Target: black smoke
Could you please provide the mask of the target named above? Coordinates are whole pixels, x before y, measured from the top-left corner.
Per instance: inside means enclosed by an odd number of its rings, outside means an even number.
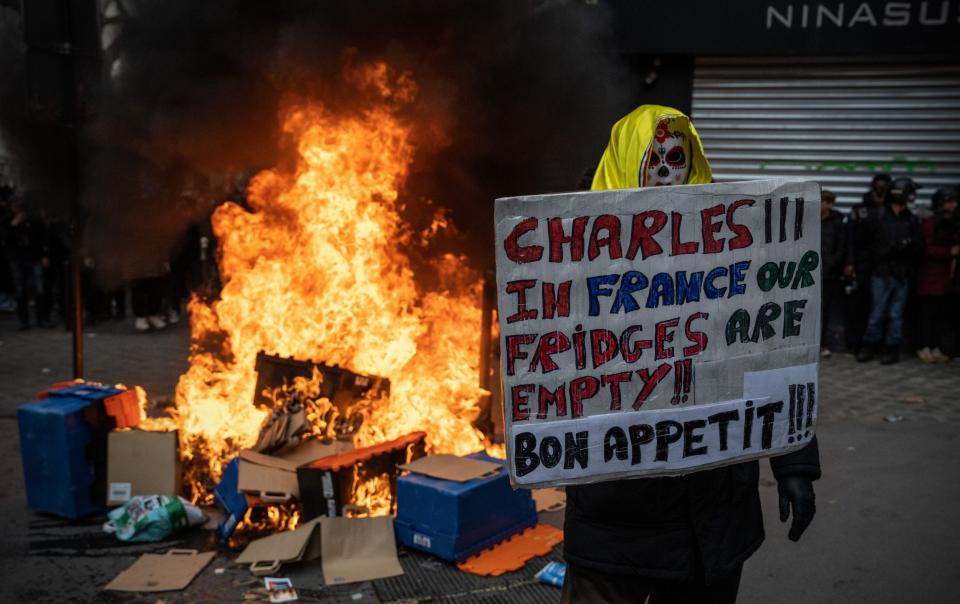
[[[459,243],[481,269],[492,265],[493,199],[500,196],[575,189],[583,174],[598,160],[613,121],[631,108],[637,89],[635,77],[608,44],[609,20],[602,7],[571,1],[346,2],[234,0],[142,0],[135,2],[104,58],[109,77],[103,84],[92,121],[86,125],[81,146],[82,201],[87,213],[87,248],[101,257],[131,256],[147,264],[160,260],[188,223],[209,212],[211,203],[228,195],[222,175],[252,172],[289,161],[289,150],[278,133],[277,112],[288,98],[314,99],[348,111],[358,99],[338,78],[347,52],[357,61],[384,60],[399,71],[409,71],[418,84],[417,101],[404,110],[421,127],[417,134],[418,156],[404,194],[410,221],[425,220],[431,207],[446,206],[464,237]],[[41,187],[51,179],[38,169],[27,186]],[[28,130],[13,136],[31,150]]]

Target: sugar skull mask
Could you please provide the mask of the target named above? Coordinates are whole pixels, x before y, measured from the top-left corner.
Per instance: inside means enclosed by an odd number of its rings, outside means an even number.
[[[659,122],[649,146],[645,153],[641,167],[640,182],[641,186],[665,186],[685,184],[688,178],[691,162],[690,138],[685,131],[683,120],[663,120]]]

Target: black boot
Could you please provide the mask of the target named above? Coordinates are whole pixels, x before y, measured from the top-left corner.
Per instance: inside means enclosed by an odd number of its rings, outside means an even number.
[[[856,362],[865,362],[873,360],[875,356],[876,352],[876,346],[872,344],[863,343],[861,348],[856,357]]]
[[[888,365],[896,363],[899,361],[899,346],[891,346],[886,348],[881,356],[880,363],[883,365]]]

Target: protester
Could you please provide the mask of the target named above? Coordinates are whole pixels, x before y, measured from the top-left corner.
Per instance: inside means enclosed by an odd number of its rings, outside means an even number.
[[[162,314],[165,292],[167,288],[166,274],[162,273],[133,279],[131,283],[131,302],[135,320],[134,326],[137,331],[145,332],[151,329],[163,329],[168,325]]]
[[[860,206],[865,209],[883,207],[886,202],[886,196],[891,184],[891,178],[889,174],[879,173],[874,176],[872,180],[870,190],[863,194]]]
[[[30,301],[34,303],[37,324],[42,327],[50,326],[49,315],[50,311],[44,291],[43,269],[50,264],[45,248],[45,235],[42,221],[29,215],[20,197],[15,197],[12,202],[10,220],[5,224],[4,245],[8,259],[13,283],[13,293],[16,300],[16,308],[20,330],[30,329]]]
[[[892,177],[883,173],[874,175],[872,180],[870,190],[863,194],[861,203],[852,208],[847,219],[847,259],[844,273],[847,295],[845,307],[847,348],[856,351],[860,350],[871,308],[870,286],[873,266],[873,260],[870,254],[870,230],[868,224],[868,216],[884,206]]]
[[[832,349],[842,345],[844,328],[844,293],[843,274],[847,252],[845,217],[833,208],[837,197],[832,191],[823,190],[821,194],[820,213],[821,223],[822,307],[821,322],[822,329],[821,346],[821,356],[828,357],[832,354]]]
[[[567,486],[564,555],[568,563],[562,602],[642,602],[650,595],[653,602],[735,602],[743,563],[761,545],[764,535],[758,490],[759,464],[753,461],[674,477],[644,478]],[[655,185],[711,183],[712,175],[696,130],[683,113],[668,107],[643,105],[616,123],[591,185],[594,191]],[[812,481],[821,476],[816,439],[798,452],[770,459],[778,484],[781,520],[786,521],[792,506],[794,520],[788,536],[797,541],[811,521],[815,510]]]
[[[903,335],[903,320],[910,284],[916,272],[916,265],[924,250],[923,236],[919,222],[907,207],[910,194],[915,194],[915,189],[911,190],[908,183],[901,181],[901,186],[891,188],[887,194],[887,205],[871,211],[863,224],[866,235],[864,252],[870,257],[872,264],[871,289],[871,309],[861,349],[857,356],[857,361],[864,362],[872,360],[882,345],[881,364],[890,364],[898,362]]]
[[[9,185],[0,185],[0,312],[14,312],[16,308],[16,301],[13,292],[13,284],[9,260],[5,245],[5,228],[12,218],[10,203],[15,190]]]
[[[957,190],[939,190],[933,196],[933,215],[921,224],[925,242],[925,254],[920,266],[917,282],[917,293],[919,297],[919,348],[916,355],[925,363],[946,362],[951,359],[943,352],[945,335],[952,335],[951,318],[947,301],[947,289],[955,284],[957,259],[960,254],[960,221],[957,212]]]

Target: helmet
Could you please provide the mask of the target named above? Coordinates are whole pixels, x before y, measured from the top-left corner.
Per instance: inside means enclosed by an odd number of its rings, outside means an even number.
[[[920,187],[912,178],[906,177],[898,177],[891,182],[887,197],[887,203],[907,204],[913,201],[916,196],[916,192]]]

